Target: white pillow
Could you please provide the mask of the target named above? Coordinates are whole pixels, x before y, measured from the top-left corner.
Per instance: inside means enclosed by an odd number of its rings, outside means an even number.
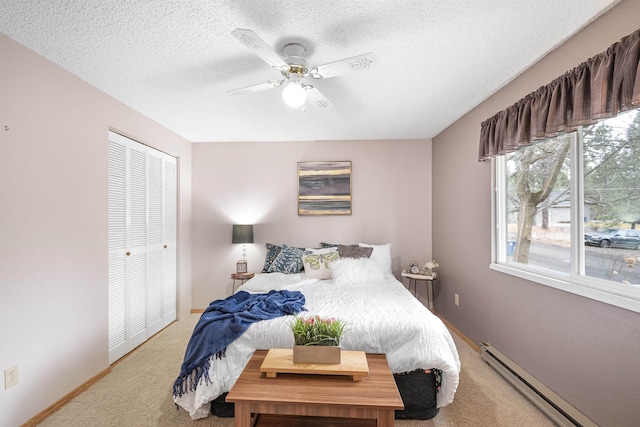
[[[369,247],[373,248],[373,252],[369,258],[379,265],[383,272],[390,275],[392,274],[391,244],[377,245],[372,245],[364,243],[359,243],[359,247]]]
[[[338,260],[331,262],[330,267],[334,283],[339,284],[348,284],[371,283],[383,282],[387,280],[387,275],[382,271],[377,263],[368,258],[342,258]]]
[[[330,248],[314,249],[309,249],[305,251],[301,258],[304,265],[305,275],[308,278],[329,279],[331,276],[331,272],[329,268],[331,264],[339,259],[338,249],[335,246]]]

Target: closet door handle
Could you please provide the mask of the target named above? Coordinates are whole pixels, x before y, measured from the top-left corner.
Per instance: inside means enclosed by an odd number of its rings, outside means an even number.
[[[130,250],[129,252],[128,250],[126,253],[126,256],[130,256],[131,254]]]
[[[166,249],[168,247],[165,243],[164,248]]]

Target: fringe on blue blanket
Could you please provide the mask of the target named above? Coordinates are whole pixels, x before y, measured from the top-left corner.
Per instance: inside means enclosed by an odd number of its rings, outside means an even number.
[[[304,310],[305,298],[299,291],[273,290],[265,294],[251,294],[247,292],[241,291],[225,299],[213,301],[201,316],[195,327],[186,350],[180,373],[173,385],[173,397],[180,397],[190,391],[195,391],[200,381],[210,384],[209,370],[212,359],[219,359],[225,356],[227,346],[244,333],[252,323],[262,320],[266,320],[291,314],[296,314]]]
[[[195,367],[192,371],[185,374],[180,374],[174,383],[173,390],[173,397],[180,397],[190,391],[195,392],[197,387],[201,380],[204,380],[206,385],[210,384],[211,380],[209,374],[210,365],[212,357],[208,357],[205,362],[200,365]],[[216,359],[220,359],[225,356],[226,348],[218,352],[213,356]],[[179,407],[176,403],[176,408],[180,408]]]

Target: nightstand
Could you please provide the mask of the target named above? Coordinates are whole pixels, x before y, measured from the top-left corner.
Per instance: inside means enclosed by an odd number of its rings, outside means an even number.
[[[413,295],[416,296],[417,291],[416,287],[418,281],[424,281],[427,287],[428,307],[434,314],[437,314],[435,298],[434,289],[434,282],[437,278],[436,272],[431,275],[412,274],[403,269],[401,276],[409,279],[408,289],[411,291],[411,285],[413,282],[414,290]]]
[[[236,282],[238,279],[241,283],[239,284],[241,285],[246,281],[254,277],[254,273],[252,272],[250,273],[233,273],[231,274],[231,278],[233,281],[233,293],[235,293],[236,287]]]

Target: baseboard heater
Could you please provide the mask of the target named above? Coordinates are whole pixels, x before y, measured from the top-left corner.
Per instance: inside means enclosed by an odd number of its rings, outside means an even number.
[[[597,427],[597,424],[592,421],[574,407],[559,396],[490,344],[483,342],[480,346],[482,359],[491,366],[508,381],[544,412],[555,422],[561,426],[574,427],[572,426]]]

